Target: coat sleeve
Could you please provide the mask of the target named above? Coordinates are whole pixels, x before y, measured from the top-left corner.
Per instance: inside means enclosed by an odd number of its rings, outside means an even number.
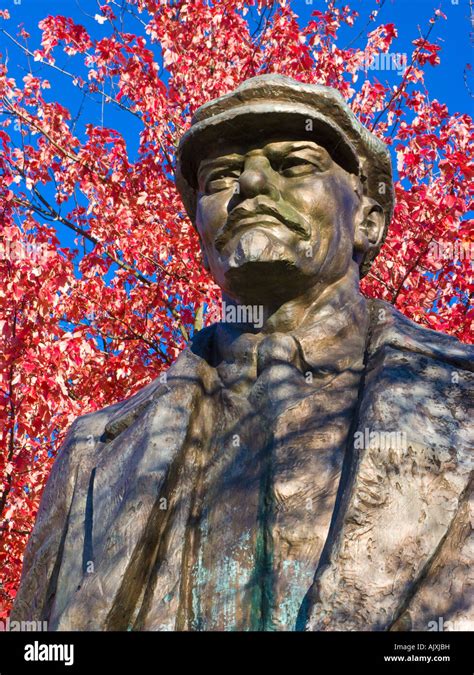
[[[470,481],[461,498],[459,508],[444,539],[434,555],[426,572],[413,597],[391,630],[440,631],[474,631],[474,553],[472,539],[472,526],[474,522],[474,476]]]
[[[10,618],[15,621],[48,621],[49,610],[54,596],[57,576],[61,562],[63,551],[63,544],[67,533],[69,513],[74,493],[79,457],[78,446],[83,435],[81,422],[83,418],[77,418],[71,426],[56,458],[42,496],[34,528],[28,542],[25,554],[20,585]]]
[[[85,502],[87,495],[84,489],[84,480],[88,484],[91,471],[101,447],[131,423],[161,385],[160,380],[156,379],[133,396],[103,409],[80,416],[72,424],[55,460],[42,497],[35,525],[26,548],[20,585],[10,617],[11,621],[49,621],[55,606],[60,571],[68,556],[72,556],[70,538],[79,503]],[[67,538],[70,546],[64,546]],[[73,515],[73,503],[76,509]]]

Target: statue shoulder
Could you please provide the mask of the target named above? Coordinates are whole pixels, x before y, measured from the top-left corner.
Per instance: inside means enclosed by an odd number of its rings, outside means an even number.
[[[92,438],[94,445],[99,442],[108,442],[131,424],[148,406],[158,396],[167,390],[169,375],[172,371],[172,367],[142,387],[132,395],[116,403],[95,411],[79,416],[74,422],[71,428],[72,434]]]
[[[372,333],[370,351],[372,355],[384,346],[388,346],[396,349],[415,352],[433,359],[449,363],[463,370],[474,371],[474,346],[460,342],[457,338],[440,332],[423,327],[408,318],[390,304],[376,299],[370,299],[369,303],[371,311],[371,325]]]
[[[191,344],[182,351],[175,362],[167,369],[132,395],[121,401],[96,411],[78,417],[73,424],[72,431],[77,437],[89,439],[88,443],[92,446],[112,440],[130,426],[136,419],[142,415],[151,403],[186,381],[201,369],[202,364],[206,363],[212,350],[212,339],[215,327],[214,325],[202,330],[194,336]]]

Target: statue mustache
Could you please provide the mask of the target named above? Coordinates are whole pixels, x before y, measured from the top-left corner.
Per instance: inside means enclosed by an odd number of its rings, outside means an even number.
[[[216,234],[215,243],[217,250],[220,251],[231,238],[233,236],[235,227],[238,227],[239,221],[245,218],[261,215],[271,216],[279,221],[289,229],[300,235],[305,240],[310,239],[311,229],[309,223],[291,206],[285,203],[283,207],[280,207],[272,201],[258,196],[256,199],[247,201],[243,204],[236,206],[230,213],[226,221]]]

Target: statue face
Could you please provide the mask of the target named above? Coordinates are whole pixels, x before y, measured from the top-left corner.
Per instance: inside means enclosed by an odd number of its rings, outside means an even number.
[[[298,296],[317,284],[324,286],[344,276],[353,261],[358,215],[361,211],[362,192],[359,179],[346,171],[333,161],[326,149],[311,141],[301,140],[271,140],[248,147],[229,145],[211,153],[200,163],[198,174],[198,196],[196,224],[201,240],[204,262],[218,284],[226,294],[242,302],[281,302]]]

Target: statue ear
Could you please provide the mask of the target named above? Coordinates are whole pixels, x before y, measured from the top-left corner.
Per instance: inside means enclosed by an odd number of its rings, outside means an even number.
[[[354,257],[360,266],[367,253],[378,249],[381,243],[384,232],[385,224],[385,215],[380,204],[373,199],[363,195],[361,198],[361,203],[356,216],[354,239]]]

